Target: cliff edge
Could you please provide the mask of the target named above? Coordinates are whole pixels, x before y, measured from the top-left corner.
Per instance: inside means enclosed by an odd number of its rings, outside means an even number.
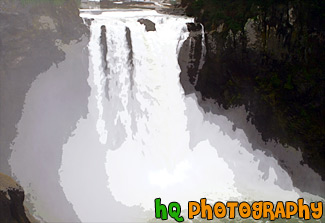
[[[325,68],[325,22],[325,2],[301,0],[289,1],[280,1],[270,0],[261,2],[256,0],[244,1],[182,0],[182,6],[186,8],[186,15],[195,17],[196,21],[204,25],[207,52],[203,68],[196,73],[197,69],[189,74],[192,81],[192,89],[183,81],[187,94],[198,90],[202,95],[203,99],[213,99],[225,109],[236,106],[245,106],[248,113],[248,119],[255,125],[265,141],[273,140],[302,150],[304,160],[302,165],[307,164],[325,179]],[[196,58],[200,58],[201,52],[196,50]]]
[[[1,173],[0,174],[0,218],[2,223],[29,223],[31,222],[28,218],[23,204],[25,195],[23,190],[21,186],[19,185],[10,177]]]

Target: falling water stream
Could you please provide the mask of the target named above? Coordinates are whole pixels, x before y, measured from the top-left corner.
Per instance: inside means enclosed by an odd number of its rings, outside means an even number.
[[[67,199],[82,222],[146,221],[153,218],[154,199],[160,197],[165,204],[176,200],[185,208],[188,201],[198,201],[202,198],[206,198],[213,203],[217,201],[246,200],[284,201],[297,199],[302,196],[311,199],[315,196],[303,192],[294,186],[288,173],[279,165],[277,160],[261,150],[254,150],[243,130],[239,129],[232,130],[233,123],[224,116],[204,112],[197,102],[197,95],[185,95],[180,82],[180,67],[178,63],[178,54],[184,42],[189,36],[186,23],[193,22],[193,18],[159,14],[155,11],[133,10],[129,11],[113,11],[97,13],[85,12],[80,15],[85,19],[92,19],[90,27],[90,41],[88,45],[89,57],[89,72],[88,83],[91,89],[88,101],[88,115],[78,121],[77,127],[63,146],[62,162],[59,171],[60,183]],[[13,153],[11,160],[11,166],[18,179],[24,177],[18,170],[22,164],[18,164],[19,151],[12,145]],[[136,21],[141,18],[148,19],[155,23],[156,31],[146,32],[145,26]],[[31,186],[33,179],[24,179],[22,184]],[[23,140],[18,136],[16,143]],[[102,50],[105,44],[108,50]],[[102,40],[107,41],[103,46]],[[319,180],[315,174],[315,181]]]

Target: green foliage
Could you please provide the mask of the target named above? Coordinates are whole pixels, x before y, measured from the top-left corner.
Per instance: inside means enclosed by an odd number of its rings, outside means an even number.
[[[291,0],[293,1],[285,0],[182,0],[182,4],[187,7],[187,15],[194,16],[200,21],[204,23],[207,29],[215,29],[220,23],[225,23],[227,32],[230,28],[235,33],[239,30],[243,30],[245,24],[248,18],[255,18],[259,14],[267,14],[271,12],[274,7],[288,5],[289,3],[299,5],[312,15],[305,19],[306,21],[311,19],[311,22],[318,23],[322,25],[325,18],[325,1],[321,0]]]
[[[253,109],[251,117],[264,117],[259,119],[268,122],[262,130],[273,132],[263,139],[279,139],[280,142],[301,148],[310,166],[323,172],[325,177],[325,169],[321,166],[325,161],[325,62],[325,47],[324,43],[325,17],[325,0],[319,0],[195,0],[183,0],[183,6],[187,6],[187,14],[196,17],[198,22],[202,22],[207,30],[219,45],[224,47],[217,48],[218,52],[211,55],[210,61],[219,61],[220,67],[210,64],[201,72],[201,90],[204,96],[214,98],[226,108],[238,105],[244,105]],[[260,39],[257,48],[247,49],[245,41],[241,42],[237,41],[235,47],[226,47],[226,39],[230,29],[236,34],[239,30],[243,33],[246,22],[249,18],[253,18],[258,26],[257,33]],[[288,10],[294,6],[295,23],[291,24],[288,18]],[[224,24],[223,33],[215,32],[220,24]],[[270,26],[274,31],[273,36],[269,34]],[[269,120],[265,120],[266,115]]]
[[[249,1],[217,0],[188,0],[189,6],[188,11],[192,14],[196,16],[201,20],[209,27],[206,28],[210,28],[217,27],[220,23],[225,23],[228,29],[232,29],[235,32],[242,29],[244,23],[248,17],[247,16],[251,13],[250,9],[253,4]]]

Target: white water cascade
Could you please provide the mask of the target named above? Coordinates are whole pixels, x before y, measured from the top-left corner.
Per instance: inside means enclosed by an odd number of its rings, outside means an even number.
[[[114,214],[114,207],[106,210],[107,216],[98,213],[93,205],[92,198],[82,199],[80,193],[93,195],[99,193],[104,196],[105,192],[96,191],[90,184],[96,184],[96,177],[91,177],[90,183],[80,182],[79,176],[72,177],[78,173],[94,175],[101,173],[93,167],[97,161],[90,162],[88,158],[93,156],[94,151],[99,150],[105,155],[106,183],[106,193],[112,195],[109,199],[101,198],[100,210],[111,206],[116,201],[128,207],[139,206],[146,212],[154,209],[154,199],[160,197],[165,204],[176,200],[186,207],[187,202],[205,197],[212,201],[221,201],[246,199],[283,200],[294,200],[299,197],[287,173],[280,168],[275,159],[265,156],[261,151],[258,158],[244,148],[238,140],[234,140],[220,131],[221,127],[205,120],[204,115],[193,97],[185,97],[179,78],[180,70],[177,59],[179,50],[189,34],[186,26],[186,22],[193,22],[193,19],[166,15],[159,15],[152,11],[110,12],[97,15],[86,14],[82,16],[94,18],[91,24],[91,36],[89,46],[91,67],[89,81],[92,91],[89,101],[89,115],[84,126],[81,122],[74,135],[65,146],[61,171],[62,185],[68,198],[72,203],[81,221],[110,220]],[[107,57],[108,71],[104,70],[101,58],[102,53],[100,43],[101,27],[106,25]],[[156,24],[156,32],[147,32],[144,25],[136,21],[140,18],[149,19]],[[219,154],[228,152],[234,160],[228,164]],[[270,168],[265,172],[258,169],[261,161]],[[126,28],[130,29],[131,49],[128,44]],[[75,160],[88,159],[77,168]],[[86,183],[88,187],[79,191],[74,189]],[[237,129],[238,137],[245,137],[244,133]],[[286,185],[286,190],[282,189],[277,182]],[[132,64],[128,57],[132,53]],[[79,158],[81,149],[84,157]]]
[[[89,74],[88,81],[91,91],[88,101],[88,115],[78,121],[76,128],[63,146],[62,162],[59,171],[60,182],[67,200],[71,203],[73,208],[81,222],[144,222],[154,218],[154,198],[161,198],[164,205],[176,200],[185,208],[188,201],[198,201],[202,198],[206,198],[212,203],[218,201],[251,200],[280,201],[294,201],[301,197],[313,197],[293,186],[292,180],[286,171],[279,165],[277,160],[261,150],[254,150],[244,131],[240,129],[233,130],[233,124],[225,116],[205,113],[199,105],[195,94],[186,96],[180,83],[180,67],[178,63],[178,53],[189,34],[186,23],[193,22],[192,18],[158,14],[154,11],[132,10],[134,11],[109,11],[98,13],[85,12],[80,15],[86,19],[92,19],[90,27],[91,36],[88,47],[89,55]],[[37,194],[42,184],[37,176],[23,179],[24,173],[31,168],[19,162],[24,152],[17,147],[27,143],[21,133],[16,139],[11,160],[13,171],[24,187],[31,187],[28,192]],[[156,31],[147,32],[144,25],[140,24],[137,20],[143,18],[155,23]],[[51,213],[50,208],[44,210],[35,197],[35,206],[39,213]],[[103,47],[100,42],[104,39],[107,45],[107,54],[103,56]],[[42,158],[44,163],[52,158],[45,154]],[[310,169],[306,167],[306,175],[313,176]],[[301,154],[289,148],[285,152]],[[107,28],[103,39],[103,26]],[[34,107],[25,105],[33,112]],[[102,62],[107,61],[107,70]],[[56,219],[49,214],[47,219]],[[319,176],[314,176],[316,183]],[[34,172],[41,171],[36,167]]]

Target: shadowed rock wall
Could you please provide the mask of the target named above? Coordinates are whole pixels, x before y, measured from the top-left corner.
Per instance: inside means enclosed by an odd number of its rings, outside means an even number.
[[[21,186],[19,185],[11,178],[10,177],[0,173],[0,218],[2,223],[14,223],[18,222],[21,223],[29,223],[30,221],[27,216],[25,212],[25,209],[23,204],[24,200],[24,192]]]
[[[244,105],[248,113],[248,117],[261,133],[264,140],[276,140],[285,145],[293,146],[302,150],[304,161],[318,173],[325,177],[325,105],[324,101],[325,77],[325,55],[324,42],[325,38],[324,27],[325,6],[323,1],[306,1],[302,0],[290,1],[241,1],[183,0],[182,4],[186,9],[187,15],[196,17],[197,22],[203,23],[206,29],[207,53],[205,64],[198,75],[197,80],[192,89],[201,92],[203,99],[215,99],[219,105],[225,108]],[[189,89],[188,85],[183,83],[185,89]],[[195,56],[199,58],[199,50]]]

